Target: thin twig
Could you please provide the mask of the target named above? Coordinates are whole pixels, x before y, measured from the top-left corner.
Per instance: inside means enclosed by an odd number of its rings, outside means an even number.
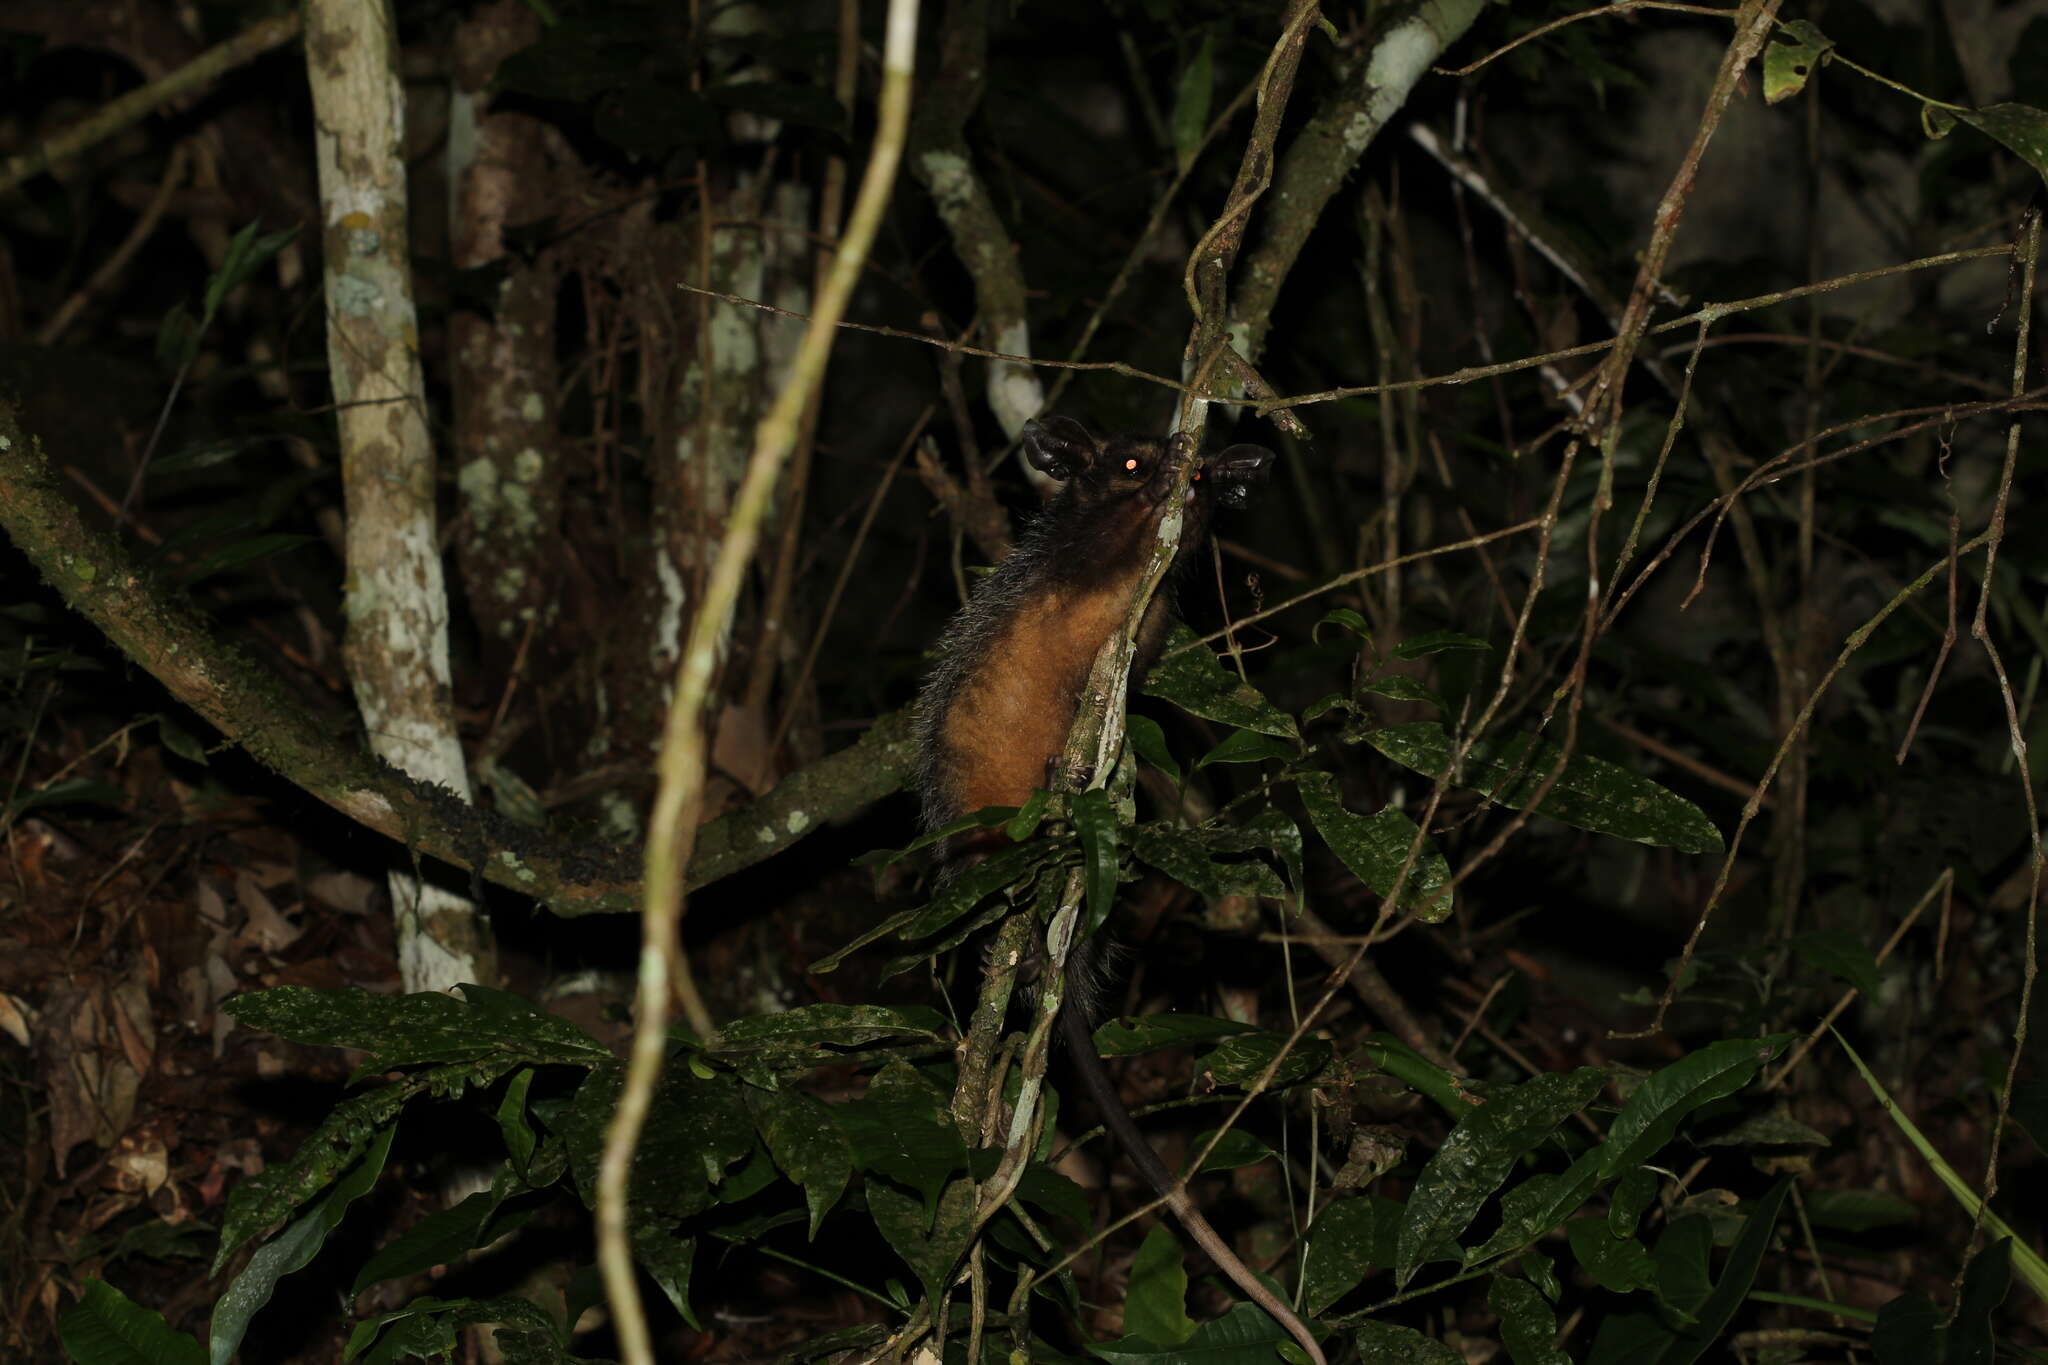
[[[753,450],[680,662],[663,739],[658,793],[649,820],[635,1034],[615,1116],[609,1128],[598,1171],[597,1214],[600,1265],[625,1365],[653,1365],[654,1357],[629,1245],[628,1176],[666,1053],[672,982],[688,980],[680,948],[683,878],[693,847],[707,769],[703,709],[717,657],[781,467],[795,444],[803,406],[821,378],[836,329],[891,194],[908,120],[917,13],[916,0],[891,0],[886,22],[877,130],[855,206],[786,386],[759,425]],[[701,1001],[684,1001],[693,1027],[709,1037],[712,1023]]]

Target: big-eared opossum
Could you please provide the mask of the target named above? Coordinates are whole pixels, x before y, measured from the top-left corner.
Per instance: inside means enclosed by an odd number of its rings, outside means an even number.
[[[1096,435],[1070,417],[1029,422],[1022,435],[1025,458],[1061,486],[940,638],[934,667],[916,704],[923,819],[932,831],[986,806],[1021,806],[1036,789],[1058,786],[1058,763],[1097,652],[1125,622],[1186,454],[1175,439]],[[1307,1327],[1238,1258],[1188,1198],[1133,1122],[1092,1043],[1089,999],[1099,948],[1084,940],[1070,954],[1059,1027],[1083,1087],[1139,1172],[1216,1264],[1294,1336],[1316,1365],[1324,1359]],[[1212,504],[1243,505],[1250,484],[1266,477],[1274,456],[1260,446],[1238,445],[1199,459],[1187,500],[1175,564],[1148,607],[1136,639],[1131,677],[1140,678],[1156,657],[1172,619],[1172,580],[1203,540]],[[955,836],[941,851],[941,877],[1003,840],[999,830]]]

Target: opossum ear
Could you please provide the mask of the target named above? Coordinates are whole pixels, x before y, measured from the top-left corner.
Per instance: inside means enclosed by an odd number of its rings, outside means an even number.
[[[1222,482],[1244,483],[1264,480],[1277,456],[1268,449],[1251,444],[1237,444],[1217,453],[1205,461],[1205,472],[1209,478]]]
[[[1051,478],[1064,481],[1086,471],[1098,456],[1101,447],[1097,439],[1083,424],[1073,418],[1056,416],[1040,421],[1028,421],[1021,436],[1025,456],[1033,467]]]

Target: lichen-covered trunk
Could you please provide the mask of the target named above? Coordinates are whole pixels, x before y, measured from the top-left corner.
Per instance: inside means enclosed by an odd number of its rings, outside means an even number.
[[[388,0],[309,0],[305,46],[316,120],[331,381],[337,409],[347,518],[345,659],[372,748],[396,767],[469,798],[468,781],[454,726],[448,654],[447,603],[435,531],[433,460],[424,413],[417,326],[409,272],[402,91],[397,70],[393,15]],[[494,982],[494,953],[487,928],[468,901],[420,881],[409,868],[395,867],[390,874],[403,985],[410,990],[443,990],[464,981]]]

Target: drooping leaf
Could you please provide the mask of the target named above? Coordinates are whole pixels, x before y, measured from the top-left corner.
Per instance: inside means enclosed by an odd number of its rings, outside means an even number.
[[[1387,806],[1369,816],[1356,815],[1342,804],[1334,776],[1323,772],[1307,772],[1296,780],[1307,812],[1318,833],[1351,873],[1382,896],[1390,895],[1419,832],[1413,820],[1403,812]],[[1428,838],[1422,840],[1403,890],[1401,907],[1415,910],[1422,921],[1436,924],[1449,916],[1453,901],[1447,887],[1451,876],[1447,861]]]
[[[1092,930],[1100,927],[1107,919],[1113,907],[1117,883],[1119,825],[1107,789],[1096,788],[1074,793],[1069,800],[1069,808],[1082,851],[1088,927]]]
[[[1135,858],[1211,899],[1240,895],[1280,898],[1286,896],[1286,888],[1265,862],[1243,858],[1225,861],[1225,856],[1236,851],[1243,843],[1215,824],[1193,827],[1160,823],[1128,827],[1124,834]]]
[[[1413,660],[1451,650],[1484,652],[1492,648],[1486,640],[1456,631],[1442,630],[1417,634],[1402,641],[1393,651],[1395,657],[1404,660]]]
[[[1760,1039],[1729,1039],[1713,1043],[1659,1070],[1631,1093],[1613,1122],[1601,1149],[1600,1177],[1610,1180],[1653,1157],[1673,1136],[1681,1119],[1702,1105],[1738,1091],[1750,1081],[1763,1064],[1780,1054],[1794,1035],[1782,1034]]]
[[[1565,1172],[1533,1175],[1502,1196],[1501,1224],[1485,1242],[1466,1256],[1466,1264],[1474,1264],[1534,1244],[1539,1238],[1558,1227],[1588,1199],[1599,1185],[1600,1149],[1594,1148],[1582,1153]]]
[[[1881,983],[1881,969],[1872,952],[1858,937],[1846,930],[1823,929],[1794,937],[1791,945],[1794,953],[1810,966],[1838,977],[1868,996],[1875,995]]]
[[[1334,1201],[1318,1213],[1309,1238],[1310,1252],[1303,1279],[1303,1306],[1310,1315],[1320,1315],[1359,1284],[1371,1269],[1392,1267],[1396,1254],[1396,1239],[1406,1211],[1398,1201],[1375,1195]]]
[[[557,1063],[589,1065],[612,1059],[609,1050],[566,1020],[540,1010],[513,994],[465,983],[461,997],[426,991],[394,997],[354,988],[324,991],[301,987],[283,987],[234,997],[222,1007],[239,1023],[305,1044],[354,1048],[367,1054],[357,1073],[358,1077],[409,1066],[490,1060],[512,1065]]]
[[[1569,1358],[1556,1347],[1557,1324],[1554,1311],[1541,1293],[1527,1281],[1504,1274],[1495,1274],[1489,1287],[1487,1305],[1499,1316],[1502,1342],[1514,1365],[1571,1365]]]
[[[960,1177],[946,1182],[934,1198],[924,1199],[903,1190],[887,1179],[869,1181],[865,1187],[870,1214],[883,1237],[918,1277],[931,1301],[936,1303],[960,1257],[965,1253],[974,1228],[975,1184]]]
[[[1955,118],[1972,126],[2002,144],[2032,167],[2044,180],[2048,180],[2048,113],[2029,105],[2007,102],[1973,110],[1953,111]]]
[[[1255,1026],[1207,1015],[1179,1014],[1162,1014],[1109,1019],[1095,1031],[1095,1040],[1099,1053],[1106,1057],[1132,1056],[1168,1047],[1202,1047],[1224,1038],[1257,1032]]]
[[[1126,740],[1139,758],[1163,772],[1177,785],[1183,781],[1182,770],[1169,749],[1162,727],[1150,717],[1138,714],[1130,714],[1126,716]]]
[[[1420,1266],[1426,1252],[1440,1240],[1458,1237],[1487,1199],[1497,1190],[1519,1159],[1548,1138],[1560,1123],[1586,1105],[1606,1082],[1606,1071],[1588,1066],[1569,1073],[1544,1074],[1499,1093],[1464,1115],[1419,1175],[1407,1203],[1407,1214],[1397,1243],[1396,1283],[1404,1287]]]
[[[1196,643],[1197,637],[1184,625],[1175,625],[1162,654],[1139,689],[1145,695],[1161,698],[1196,716],[1223,724],[1297,741],[1300,735],[1292,718],[1272,705],[1260,692],[1224,666],[1213,651]]]
[[[1180,1242],[1165,1223],[1158,1223],[1148,1232],[1133,1262],[1125,1301],[1124,1324],[1127,1332],[1164,1345],[1180,1345],[1190,1337],[1197,1326],[1186,1312],[1187,1279]]]
[[[880,1076],[867,1095],[832,1107],[833,1117],[849,1142],[857,1170],[880,1174],[923,1197],[929,1211],[953,1177],[967,1169],[967,1149],[937,1096],[922,1092],[906,1078],[900,1084],[882,1085]],[[899,1065],[888,1068],[882,1076],[900,1075],[909,1069]]]
[[[852,1147],[833,1119],[831,1108],[807,1093],[791,1090],[765,1091],[749,1087],[745,1093],[745,1103],[778,1168],[803,1189],[809,1213],[808,1236],[815,1238],[823,1218],[847,1188],[853,1169]]]
[[[1279,1089],[1316,1077],[1328,1066],[1334,1051],[1326,1040],[1304,1036],[1288,1048],[1288,1034],[1261,1031],[1226,1038],[1201,1063],[1213,1084],[1224,1086],[1251,1086],[1263,1075],[1285,1048],[1285,1053],[1267,1084],[1267,1089]]]
[[[118,1288],[99,1280],[86,1280],[79,1301],[67,1308],[59,1318],[58,1332],[65,1351],[76,1365],[205,1365],[207,1351],[197,1339],[171,1328],[160,1313],[129,1300]]]
[[[215,1305],[209,1332],[210,1365],[226,1365],[236,1353],[256,1313],[269,1301],[279,1281],[312,1261],[344,1216],[349,1205],[372,1189],[383,1170],[397,1128],[394,1123],[385,1127],[369,1145],[363,1159],[294,1222],[258,1249]]]
[[[1687,853],[1715,852],[1723,848],[1719,832],[1696,805],[1651,781],[1605,761],[1576,753],[1541,799],[1540,813],[1574,826],[1646,844],[1672,847]],[[1540,736],[1522,735],[1500,740],[1482,736],[1470,749],[1453,780],[1513,809],[1529,805],[1561,758],[1561,749]],[[1385,756],[1433,779],[1448,769],[1457,744],[1443,727],[1432,722],[1418,722],[1368,731],[1361,738]]]
[[[1568,1243],[1576,1260],[1602,1288],[1614,1293],[1626,1293],[1650,1287],[1656,1283],[1656,1271],[1648,1250],[1632,1235],[1617,1237],[1609,1229],[1607,1219],[1589,1216],[1569,1220],[1565,1225]]]
[[[1464,1365],[1465,1357],[1448,1346],[1411,1328],[1369,1318],[1356,1326],[1354,1339],[1362,1365]]]
[[[218,1274],[232,1254],[258,1233],[317,1198],[343,1171],[356,1164],[376,1143],[387,1142],[392,1125],[408,1100],[427,1087],[424,1079],[405,1084],[391,1085],[345,1100],[334,1107],[288,1161],[270,1166],[231,1191],[212,1272]]]
[[[1783,24],[1777,40],[1771,43],[1764,53],[1764,95],[1767,103],[1776,104],[1802,91],[1812,73],[1824,62],[1826,51],[1834,45],[1816,26],[1806,20],[1796,20]]]

